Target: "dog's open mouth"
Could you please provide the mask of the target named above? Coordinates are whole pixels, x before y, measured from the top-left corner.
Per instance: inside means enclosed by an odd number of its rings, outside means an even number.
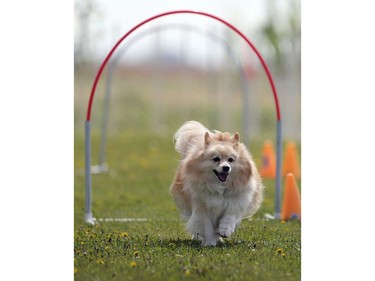
[[[221,182],[225,182],[227,180],[228,174],[229,173],[223,172],[225,173],[220,173],[215,170],[214,171],[214,172],[217,177]]]

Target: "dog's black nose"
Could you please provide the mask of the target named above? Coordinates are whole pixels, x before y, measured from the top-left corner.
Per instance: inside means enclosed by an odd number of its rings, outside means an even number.
[[[223,166],[222,169],[224,172],[228,172],[230,168],[229,166]]]

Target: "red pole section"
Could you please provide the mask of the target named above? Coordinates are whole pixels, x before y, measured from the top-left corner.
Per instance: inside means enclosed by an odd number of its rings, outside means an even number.
[[[224,20],[218,17],[208,13],[189,10],[177,10],[159,14],[147,19],[135,26],[126,33],[114,46],[108,54],[105,59],[102,63],[96,75],[92,88],[90,96],[88,105],[86,121],[90,121],[91,117],[91,112],[93,100],[98,82],[105,67],[114,52],[124,39],[125,39],[132,33],[140,27],[147,23],[156,19],[162,17],[174,14],[195,14],[204,16],[209,17],[223,23],[224,24],[234,31],[241,37],[245,40],[247,44],[251,47],[259,59],[265,71],[272,89],[273,94],[276,108],[276,112],[277,120],[281,120],[281,115],[279,105],[278,97],[275,85],[271,74],[268,67],[260,53],[248,38],[239,30],[231,24]]]

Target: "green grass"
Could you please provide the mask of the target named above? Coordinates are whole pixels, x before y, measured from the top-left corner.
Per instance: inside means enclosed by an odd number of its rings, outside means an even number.
[[[191,239],[179,218],[179,214],[168,191],[180,156],[174,151],[171,136],[156,137],[145,134],[139,135],[129,133],[113,136],[108,139],[107,161],[110,168],[109,173],[93,175],[93,213],[96,218],[115,217],[143,217],[153,219],[147,222],[105,222],[90,226],[83,221],[84,211],[84,178],[82,171],[84,167],[83,140],[76,133],[75,150],[75,203],[74,256],[75,280],[261,280],[300,280],[301,272],[301,238],[300,223],[295,221],[283,223],[279,221],[268,221],[264,219],[264,213],[273,213],[274,203],[274,180],[265,180],[266,189],[264,202],[258,213],[250,220],[244,220],[233,236],[221,243],[216,247],[203,248]],[[98,138],[93,135],[93,164],[97,164],[98,150]],[[258,164],[260,160],[261,144],[253,144],[252,152]]]

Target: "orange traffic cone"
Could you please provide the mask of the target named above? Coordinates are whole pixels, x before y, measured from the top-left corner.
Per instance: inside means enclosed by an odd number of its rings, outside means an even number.
[[[262,164],[260,168],[260,173],[262,177],[275,179],[275,168],[276,164],[274,150],[272,141],[268,140],[264,142],[262,153]]]
[[[281,216],[281,220],[283,220],[296,219],[301,220],[301,204],[300,193],[294,176],[291,172],[286,175],[285,185],[285,189],[283,202]]]
[[[289,173],[293,173],[296,178],[300,178],[300,172],[299,161],[297,155],[296,146],[294,142],[288,142],[286,147],[286,151],[284,160],[283,165],[283,176],[287,175]]]

